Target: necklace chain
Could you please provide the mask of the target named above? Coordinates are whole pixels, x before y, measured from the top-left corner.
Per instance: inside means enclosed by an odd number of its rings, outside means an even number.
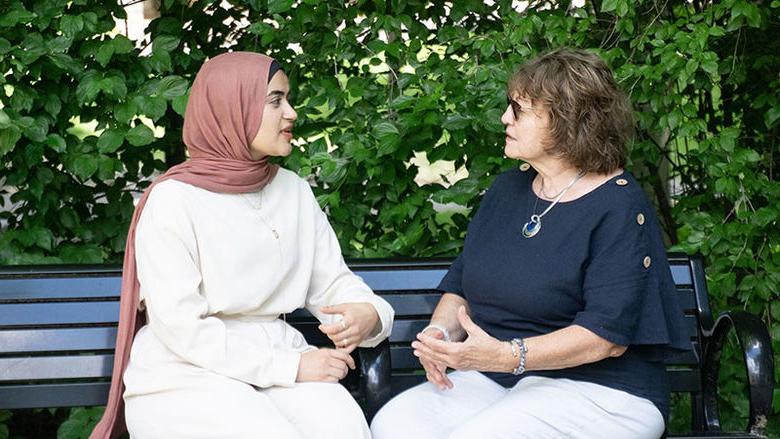
[[[580,179],[585,175],[585,171],[580,171],[563,190],[558,193],[550,205],[540,214],[536,214],[536,210],[540,196],[537,195],[532,214],[528,222],[523,226],[522,233],[525,238],[530,238],[536,235],[540,230],[542,225],[541,218],[547,214],[562,198],[569,189]],[[543,187],[544,181],[542,180],[540,191],[544,196]]]

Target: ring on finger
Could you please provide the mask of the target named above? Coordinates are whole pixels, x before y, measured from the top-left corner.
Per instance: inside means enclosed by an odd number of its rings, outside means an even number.
[[[349,337],[346,337],[342,339],[342,346],[345,347],[348,345],[348,341]]]
[[[347,328],[347,326],[344,320],[342,320],[344,319],[340,320],[340,325],[341,323],[342,330],[346,330]]]

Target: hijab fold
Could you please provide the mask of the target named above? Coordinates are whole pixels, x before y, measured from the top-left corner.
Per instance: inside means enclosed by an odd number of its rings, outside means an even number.
[[[106,410],[91,434],[89,439],[108,439],[117,437],[126,431],[123,398],[124,389],[123,375],[128,363],[134,335],[145,322],[145,315],[140,311],[139,296],[140,285],[138,280],[135,253],[135,233],[137,224],[149,195],[155,186],[164,180],[173,179],[214,192],[231,193],[255,192],[266,186],[277,173],[278,167],[268,163],[267,158],[253,161],[249,148],[261,125],[271,66],[277,62],[267,56],[248,52],[232,52],[219,55],[203,64],[193,83],[185,113],[183,139],[191,159],[171,168],[150,186],[137,203],[127,236],[123,265],[120,301],[120,310],[112,377]]]

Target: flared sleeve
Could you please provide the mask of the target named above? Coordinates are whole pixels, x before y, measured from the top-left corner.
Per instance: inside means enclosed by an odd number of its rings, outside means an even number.
[[[685,340],[681,313],[676,302],[676,293],[657,220],[651,206],[636,202],[614,208],[606,213],[592,234],[589,260],[584,274],[583,289],[584,309],[576,314],[573,324],[585,327],[605,339],[619,345],[651,345],[659,348],[664,357],[676,351],[690,349],[690,342]]]
[[[137,227],[136,240],[136,255],[141,293],[147,310],[149,327],[156,337],[173,352],[190,363],[228,377],[260,387],[290,386],[295,383],[301,353],[276,347],[264,331],[231,333],[231,327],[219,318],[209,314],[209,304],[200,291],[202,279],[199,267],[196,236],[186,207],[177,193],[161,183],[150,195]]]

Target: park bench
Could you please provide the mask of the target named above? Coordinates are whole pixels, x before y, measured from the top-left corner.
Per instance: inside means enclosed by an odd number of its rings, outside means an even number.
[[[105,405],[113,361],[121,267],[113,266],[0,266],[0,409]],[[670,253],[669,258],[677,290],[677,296],[691,340],[691,350],[670,362],[667,367],[673,392],[690,395],[691,415],[690,437],[762,437],[772,406],[774,368],[770,339],[765,326],[757,317],[742,311],[725,312],[714,319],[709,307],[703,265],[700,258]],[[359,374],[348,376],[344,383],[358,400],[369,418],[392,396],[424,380],[419,364],[409,345],[416,335],[427,323],[440,295],[434,289],[447,270],[452,259],[408,259],[404,260],[355,260],[349,262],[350,267],[395,308],[396,318],[391,338],[374,349],[358,349]],[[721,433],[717,402],[718,369],[723,346],[733,328],[744,359],[749,387],[750,418],[745,433]],[[323,346],[328,344],[310,314],[300,310],[288,315],[287,320],[300,329],[311,343]]]

